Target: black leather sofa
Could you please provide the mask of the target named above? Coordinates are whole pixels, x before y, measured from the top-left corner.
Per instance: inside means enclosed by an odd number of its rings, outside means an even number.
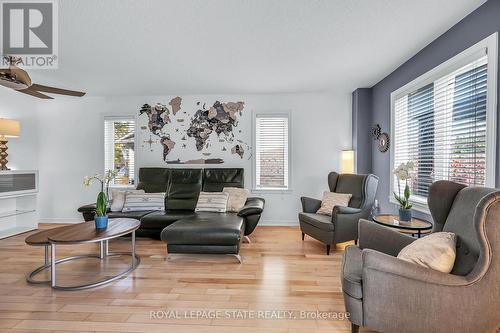
[[[140,236],[162,239],[168,243],[169,252],[197,253],[238,253],[240,238],[251,234],[256,227],[263,211],[265,203],[264,199],[252,197],[248,199],[244,207],[237,213],[224,213],[194,212],[200,191],[209,192],[219,192],[225,187],[244,187],[244,170],[240,168],[214,168],[198,169],[176,168],[140,168],[139,173],[139,181],[136,189],[143,189],[146,193],[165,192],[165,211],[115,212],[108,212],[109,218],[131,218],[140,220],[141,225],[136,234]],[[81,206],[78,211],[82,213],[85,221],[93,221],[95,214],[95,204]],[[171,225],[170,232],[161,232]]]

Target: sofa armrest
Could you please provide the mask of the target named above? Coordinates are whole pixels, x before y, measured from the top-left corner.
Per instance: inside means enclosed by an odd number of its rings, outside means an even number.
[[[464,286],[471,283],[463,276],[455,275],[441,272],[412,263],[402,260],[387,254],[382,253],[378,251],[370,249],[366,249],[362,251],[363,272],[363,276],[370,275],[370,271],[375,271],[387,274],[387,279],[383,281],[391,281],[391,284],[395,283],[396,278],[408,279],[436,285],[455,286]]]
[[[90,204],[79,207],[77,210],[80,214],[81,212],[85,221],[91,221],[93,220],[95,216],[96,204]],[[108,212],[110,212],[110,208],[108,206],[107,211]]]
[[[316,199],[308,197],[301,197],[302,209],[304,213],[316,213],[317,211],[321,206],[321,200]]]
[[[85,221],[90,221],[94,220],[96,207],[96,204],[90,204],[86,205],[79,207],[77,211],[81,213]]]
[[[332,216],[336,214],[358,214],[362,212],[362,210],[358,208],[349,207],[339,206],[335,206],[333,210],[333,212]]]
[[[393,256],[397,256],[401,249],[413,242],[415,240],[413,237],[401,233],[388,227],[383,226],[371,221],[360,219],[358,226],[359,247],[362,249],[372,249]]]
[[[95,212],[96,208],[96,204],[94,203],[95,204],[90,204],[82,206],[78,208],[78,212],[83,213],[90,213]]]
[[[245,217],[251,215],[261,214],[263,211],[265,205],[265,201],[263,198],[251,197],[249,198],[248,198],[245,204],[240,210],[238,213],[238,216]]]

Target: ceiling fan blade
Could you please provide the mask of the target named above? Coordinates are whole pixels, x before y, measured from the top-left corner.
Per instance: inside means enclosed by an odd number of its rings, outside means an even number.
[[[37,91],[33,90],[31,90],[31,87],[26,89],[16,90],[17,91],[26,94],[43,99],[53,99],[53,97],[48,96],[41,93]]]
[[[52,87],[36,84],[30,85],[30,89],[43,92],[50,93],[65,95],[73,96],[77,97],[81,97],[85,95],[85,92],[80,92],[76,91],[68,90]]]

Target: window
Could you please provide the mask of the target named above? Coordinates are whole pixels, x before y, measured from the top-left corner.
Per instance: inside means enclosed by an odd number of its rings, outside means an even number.
[[[290,118],[288,113],[280,114],[255,114],[254,123],[255,142],[254,143],[255,150],[254,165],[254,188],[257,190],[289,190],[289,123]]]
[[[113,117],[106,117],[104,121],[105,163],[105,170],[113,170],[117,172],[113,185],[123,186],[134,185],[135,175],[135,119],[132,117],[125,117],[121,118]]]
[[[425,210],[429,186],[436,180],[449,180],[472,186],[494,186],[496,131],[496,35],[487,39],[414,81],[391,95],[392,105],[393,146],[391,152],[391,170],[402,163],[413,161],[415,165],[415,173],[411,183],[415,208]],[[397,181],[391,173],[392,189],[397,192]],[[494,37],[494,44],[488,42]]]

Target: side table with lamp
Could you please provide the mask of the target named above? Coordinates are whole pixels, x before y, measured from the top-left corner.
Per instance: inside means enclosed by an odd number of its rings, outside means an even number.
[[[39,228],[38,227],[37,195],[38,191],[38,171],[34,170],[10,170],[7,165],[8,161],[7,145],[8,141],[7,138],[16,138],[20,136],[20,123],[16,120],[6,119],[0,118],[0,239],[32,230]]]

